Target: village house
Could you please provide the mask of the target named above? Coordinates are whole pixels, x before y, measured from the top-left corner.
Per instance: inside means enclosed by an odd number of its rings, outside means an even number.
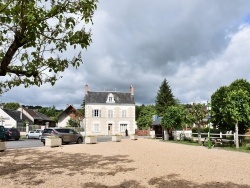
[[[85,87],[85,122],[86,135],[106,135],[123,134],[124,136],[126,129],[128,132],[128,134],[134,134],[137,128],[135,118],[135,108],[134,93],[134,89],[132,85],[130,88],[130,92],[106,91],[89,91],[88,84]]]
[[[68,124],[69,120],[73,120],[79,122],[80,127],[84,126],[82,124],[83,117],[80,112],[76,111],[78,110],[74,108],[73,105],[66,104],[66,108],[58,117],[58,125],[56,126],[61,127],[66,127],[70,125]]]
[[[31,109],[23,107],[21,107],[16,110],[12,110],[3,108],[0,108],[0,117],[1,125],[2,125],[6,128],[13,128],[11,127],[17,128],[21,128],[26,126],[26,124],[33,125],[44,126],[56,126],[55,121],[51,120],[49,117],[44,114],[38,112],[38,111]]]

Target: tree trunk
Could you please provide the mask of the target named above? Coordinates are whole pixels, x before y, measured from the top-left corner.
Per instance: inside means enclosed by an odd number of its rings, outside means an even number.
[[[238,130],[238,122],[236,122],[235,127],[235,140],[236,148],[239,148],[239,143]]]

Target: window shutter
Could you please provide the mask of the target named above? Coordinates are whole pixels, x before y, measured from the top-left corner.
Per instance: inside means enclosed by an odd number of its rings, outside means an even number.
[[[101,110],[99,110],[99,117],[101,117]]]
[[[94,110],[92,110],[92,117],[94,117]]]

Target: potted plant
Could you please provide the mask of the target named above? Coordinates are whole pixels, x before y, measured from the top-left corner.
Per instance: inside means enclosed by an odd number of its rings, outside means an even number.
[[[45,139],[45,146],[51,147],[55,147],[63,145],[62,144],[62,139],[60,137],[56,136],[52,136],[50,137]]]
[[[0,139],[0,150],[1,152],[6,150],[6,148],[4,140]]]
[[[121,138],[122,136],[118,134],[114,134],[116,135],[112,135],[112,141],[115,142],[120,142],[121,140]]]
[[[132,134],[130,137],[131,140],[137,140],[138,138],[139,137],[135,134]]]
[[[85,139],[85,143],[88,144],[96,144],[97,142],[97,137],[92,135],[88,135],[90,136],[86,136]]]

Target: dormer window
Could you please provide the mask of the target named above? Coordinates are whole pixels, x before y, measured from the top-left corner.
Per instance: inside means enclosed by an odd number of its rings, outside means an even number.
[[[112,93],[110,93],[107,98],[106,103],[115,103],[114,96]]]
[[[113,97],[109,97],[108,100],[108,102],[112,102],[113,101]]]

